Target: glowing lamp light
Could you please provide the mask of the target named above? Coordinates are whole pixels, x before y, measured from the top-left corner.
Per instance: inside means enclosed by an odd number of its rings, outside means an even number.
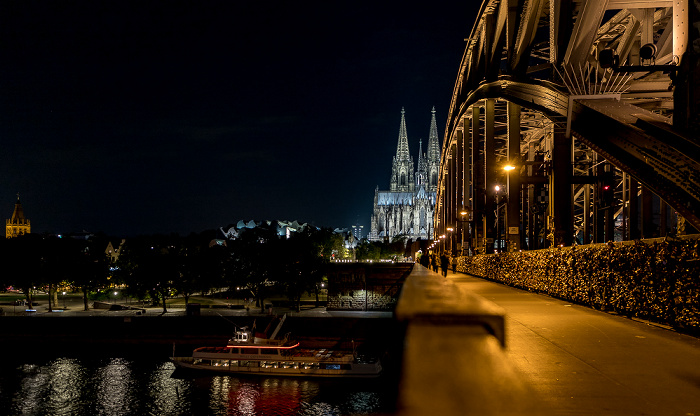
[[[455,230],[451,227],[449,227],[448,226],[447,231],[451,232]]]
[[[502,168],[506,171],[511,171],[515,169],[515,166],[514,166],[510,164],[507,165],[503,167],[505,168]]]
[[[497,192],[501,190],[499,189],[501,189],[499,185],[497,185],[496,184],[495,189]]]

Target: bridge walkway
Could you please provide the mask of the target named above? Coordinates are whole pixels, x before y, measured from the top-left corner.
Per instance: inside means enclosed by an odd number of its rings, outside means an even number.
[[[546,296],[517,289],[468,275],[448,272],[449,281],[502,307],[506,312],[506,355],[520,372],[544,406],[557,415],[700,415],[700,339],[678,333],[666,328],[591,309]]]

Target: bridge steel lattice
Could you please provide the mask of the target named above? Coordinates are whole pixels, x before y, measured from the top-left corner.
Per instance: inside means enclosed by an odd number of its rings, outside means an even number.
[[[485,0],[471,32],[457,76],[445,130],[434,228],[443,248],[457,254],[491,253],[495,250],[514,250],[654,237],[700,229],[700,143],[697,136],[698,59],[693,47],[698,10],[687,0],[582,0],[578,1],[532,0]]]

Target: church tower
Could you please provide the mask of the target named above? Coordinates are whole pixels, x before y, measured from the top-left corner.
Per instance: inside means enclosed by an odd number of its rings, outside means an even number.
[[[6,220],[6,238],[16,237],[23,234],[30,234],[30,221],[25,218],[22,206],[18,194],[17,197],[17,201],[15,205],[14,211],[11,218]]]
[[[399,137],[396,154],[393,158],[390,185],[390,189],[385,191],[375,189],[373,214],[371,218],[371,226],[369,236],[369,241],[391,241],[394,237],[401,236],[406,237],[412,240],[433,238],[433,220],[436,197],[438,172],[440,167],[440,149],[435,116],[435,110],[433,106],[427,153],[423,152],[422,141],[419,142],[418,167],[415,171],[412,157],[409,150],[405,121],[405,111],[402,107]]]
[[[401,118],[399,135],[396,154],[393,159],[392,166],[392,171],[390,183],[390,191],[401,192],[415,192],[414,171],[414,166],[413,159],[409,152],[408,140],[405,121],[405,111],[402,107],[401,114]]]
[[[427,186],[427,180],[428,176],[427,171],[427,156],[423,153],[422,146],[422,138],[419,141],[419,145],[418,168],[416,174],[416,189]]]
[[[426,164],[427,178],[426,190],[430,192],[437,192],[438,181],[438,177],[440,166],[440,155],[441,149],[437,129],[435,114],[435,106],[432,109],[432,115],[429,135]]]

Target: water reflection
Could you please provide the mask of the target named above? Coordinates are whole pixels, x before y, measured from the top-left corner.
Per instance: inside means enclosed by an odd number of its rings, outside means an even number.
[[[20,414],[41,414],[44,407],[56,409],[55,415],[72,415],[80,412],[80,403],[78,399],[82,394],[83,386],[85,382],[84,369],[76,360],[63,358],[54,361],[43,367],[32,364],[22,365],[21,370],[27,375],[22,380],[20,384],[21,389],[16,403]]]
[[[160,360],[115,358],[101,359],[58,358],[47,362],[29,362],[17,365],[0,364],[0,403],[7,404],[0,408],[0,414],[25,415],[176,415],[204,414],[249,416],[266,415],[299,415],[308,416],[331,415],[367,415],[390,412],[391,395],[381,391],[380,384],[309,379],[217,376],[173,378],[173,364]]]
[[[101,415],[124,415],[129,414],[133,411],[131,402],[132,398],[131,394],[133,387],[133,381],[131,372],[128,361],[124,359],[112,359],[108,364],[98,369],[93,380],[96,390],[96,414]]]
[[[150,410],[153,414],[190,414],[189,404],[181,398],[181,391],[185,394],[188,389],[188,384],[183,380],[171,378],[174,368],[170,362],[163,362],[150,374],[148,386],[146,388],[151,399],[152,407]]]

